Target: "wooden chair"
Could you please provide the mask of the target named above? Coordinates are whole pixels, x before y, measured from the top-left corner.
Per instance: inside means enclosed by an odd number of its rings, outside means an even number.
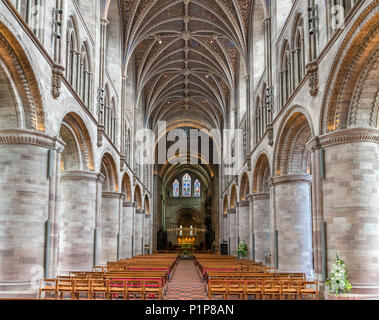
[[[76,278],[78,279],[74,279],[73,284],[74,284],[73,291],[73,292],[75,299],[80,299],[80,294],[82,293],[86,294],[88,300],[89,299],[91,298],[91,290],[90,285],[91,287],[90,280],[88,279]]]
[[[263,293],[263,288],[262,281],[258,280],[246,280],[245,283],[245,299],[248,299],[249,296],[253,296],[256,300],[262,299]]]
[[[65,292],[70,294],[70,298],[73,299],[75,298],[74,293],[74,279],[62,279],[58,278],[57,281],[57,293],[61,300],[62,298],[63,300]]]
[[[302,284],[301,288],[300,286],[300,297],[302,300],[304,296],[308,296],[312,297],[313,300],[317,300],[319,299],[318,282],[316,281],[305,281]]]
[[[101,279],[92,279],[91,282],[91,299],[93,298],[96,300],[98,294],[101,294],[106,300],[108,297],[108,289],[107,280]]]
[[[276,280],[265,280],[263,284],[263,299],[267,299],[265,298],[268,297],[271,299],[275,298],[280,299],[280,293],[281,295],[280,288],[280,283]]]
[[[298,298],[300,294],[301,281],[297,280],[284,280],[280,281],[280,290],[281,294],[280,297],[281,299],[285,299],[288,297],[296,299],[298,299]]]
[[[140,297],[142,300],[144,297],[144,288],[143,281],[139,280],[128,280],[127,283],[127,290],[128,300],[130,296],[131,296],[135,298]]]
[[[163,299],[162,288],[161,282],[158,280],[146,280],[144,283],[144,300],[146,300],[146,297],[149,298],[157,296],[158,299],[161,300]]]
[[[50,293],[54,293],[54,299],[57,299],[57,279],[42,279],[40,280],[39,299],[42,299],[42,293],[44,293],[44,299],[47,299],[47,295],[46,294],[50,292]]]
[[[112,279],[107,281],[108,293],[109,300],[110,299],[111,299],[115,296],[116,296],[118,297],[121,293],[125,301],[126,300],[128,299],[128,290],[127,281],[122,279]]]
[[[240,300],[243,300],[245,296],[244,284],[242,280],[227,280],[227,296],[226,294],[227,299],[229,299],[231,295],[232,296],[238,295]]]
[[[225,280],[210,280],[208,284],[208,296],[211,301],[212,299],[212,297],[215,296],[222,296],[224,300],[226,300],[227,292],[227,285]]]

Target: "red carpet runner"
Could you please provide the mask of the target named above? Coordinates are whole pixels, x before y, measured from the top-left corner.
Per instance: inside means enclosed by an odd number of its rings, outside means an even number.
[[[201,280],[198,272],[194,264],[193,260],[180,260],[174,272],[173,277],[168,284],[168,288],[164,300],[207,300],[207,296],[205,292],[204,284]]]

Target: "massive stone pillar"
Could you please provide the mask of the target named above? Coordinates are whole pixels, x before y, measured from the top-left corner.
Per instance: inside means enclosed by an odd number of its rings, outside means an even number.
[[[62,274],[71,270],[91,270],[94,263],[96,250],[95,237],[95,232],[97,219],[96,214],[101,202],[101,198],[98,191],[99,189],[98,184],[102,184],[103,176],[92,172],[70,170],[62,172],[61,176],[60,191],[60,217],[59,228],[60,232],[59,245],[59,262],[58,273]]]
[[[102,192],[102,205],[101,209],[100,230],[99,257],[99,265],[107,265],[107,261],[117,261],[117,245],[119,228],[120,206],[120,199],[122,194],[115,192]]]
[[[47,233],[46,223],[50,219],[54,222],[56,203],[56,177],[55,172],[56,162],[49,157],[49,149],[57,150],[58,140],[40,132],[16,129],[14,130],[0,130],[0,297],[33,297],[39,286],[38,278],[44,277],[45,267],[45,251],[48,242],[53,246]]]
[[[237,232],[238,234],[237,222],[236,209],[234,208],[235,209],[230,209],[228,210],[229,230],[229,254],[232,255],[237,255],[237,247],[238,237]]]
[[[325,178],[323,184],[323,197],[324,217],[326,224],[327,272],[329,276],[336,254],[346,263],[349,280],[353,287],[352,293],[371,294],[379,294],[379,143],[379,130],[373,129],[350,129],[337,132],[320,137],[320,142],[325,151]]]
[[[253,223],[254,229],[253,229],[255,249],[255,261],[265,263],[265,258],[269,256],[270,252],[270,198],[269,194],[255,194],[252,196],[253,210]]]
[[[131,202],[124,202],[123,205],[122,219],[121,226],[121,259],[131,258],[133,254],[132,251],[133,226],[133,203]]]
[[[272,178],[275,185],[275,212],[277,236],[278,267],[279,271],[286,272],[304,272],[309,273],[312,269],[312,251],[311,218],[311,184],[312,178],[308,175],[290,175]]]
[[[143,250],[144,232],[144,219],[145,214],[144,210],[140,209],[136,209],[135,211],[134,232],[134,256],[143,254]]]
[[[238,232],[239,240],[241,241],[245,241],[249,248],[249,238],[250,240],[249,231],[249,201],[241,201],[239,202],[238,203]]]

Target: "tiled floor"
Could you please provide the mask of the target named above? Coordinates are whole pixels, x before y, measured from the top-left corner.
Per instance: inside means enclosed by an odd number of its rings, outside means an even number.
[[[193,260],[180,260],[174,272],[173,277],[169,283],[164,300],[208,300],[205,290],[204,284],[201,280],[198,272],[194,264]]]

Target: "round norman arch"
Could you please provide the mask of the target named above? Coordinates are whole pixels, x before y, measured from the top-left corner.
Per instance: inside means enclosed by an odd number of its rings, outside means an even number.
[[[45,116],[42,99],[37,79],[27,56],[21,45],[3,21],[2,17],[0,17],[0,83],[2,87],[8,88],[9,96],[0,98],[2,108],[10,103],[10,110],[9,114],[13,116],[18,128],[34,129],[40,131],[45,131]],[[0,117],[1,127],[6,124]],[[6,104],[1,101],[6,98]]]
[[[258,157],[254,167],[253,180],[253,193],[256,194],[260,194],[269,193],[268,186],[268,181],[271,175],[269,160],[266,154],[262,153]]]
[[[80,116],[73,112],[71,112],[65,115],[61,123],[59,135],[62,140],[67,144],[62,154],[61,161],[61,169],[64,170],[72,169],[94,171],[94,157],[92,143],[88,130],[84,122]]]
[[[103,191],[110,192],[117,191],[115,192],[119,191],[118,175],[116,165],[114,160],[111,154],[107,152],[103,155],[100,167],[100,172],[104,177],[103,187]]]
[[[132,193],[131,182],[128,173],[125,172],[122,180],[121,189],[122,193],[124,193],[126,197],[126,201],[129,202],[133,201],[132,200]]]
[[[378,128],[378,102],[377,98],[378,94],[379,80],[377,76],[379,64],[379,49],[378,45],[379,31],[379,5],[378,1],[373,1],[356,20],[353,26],[343,41],[332,66],[325,90],[320,117],[320,132],[323,134],[337,130],[353,127]]]
[[[311,167],[310,158],[310,154],[306,149],[306,145],[314,136],[314,132],[310,116],[306,110],[299,106],[294,106],[286,115],[283,119],[278,133],[274,150],[274,161],[273,159],[274,169],[273,176],[277,176],[297,174],[310,174]]]
[[[237,188],[235,184],[234,184],[231,190],[230,199],[230,209],[235,209],[237,204]]]
[[[134,201],[136,204],[136,208],[138,209],[142,209],[142,195],[141,190],[139,185],[136,185],[134,193]]]
[[[241,201],[243,201],[247,200],[247,196],[249,195],[250,191],[250,180],[247,172],[245,172],[242,177],[240,185],[240,197],[239,197]]]

